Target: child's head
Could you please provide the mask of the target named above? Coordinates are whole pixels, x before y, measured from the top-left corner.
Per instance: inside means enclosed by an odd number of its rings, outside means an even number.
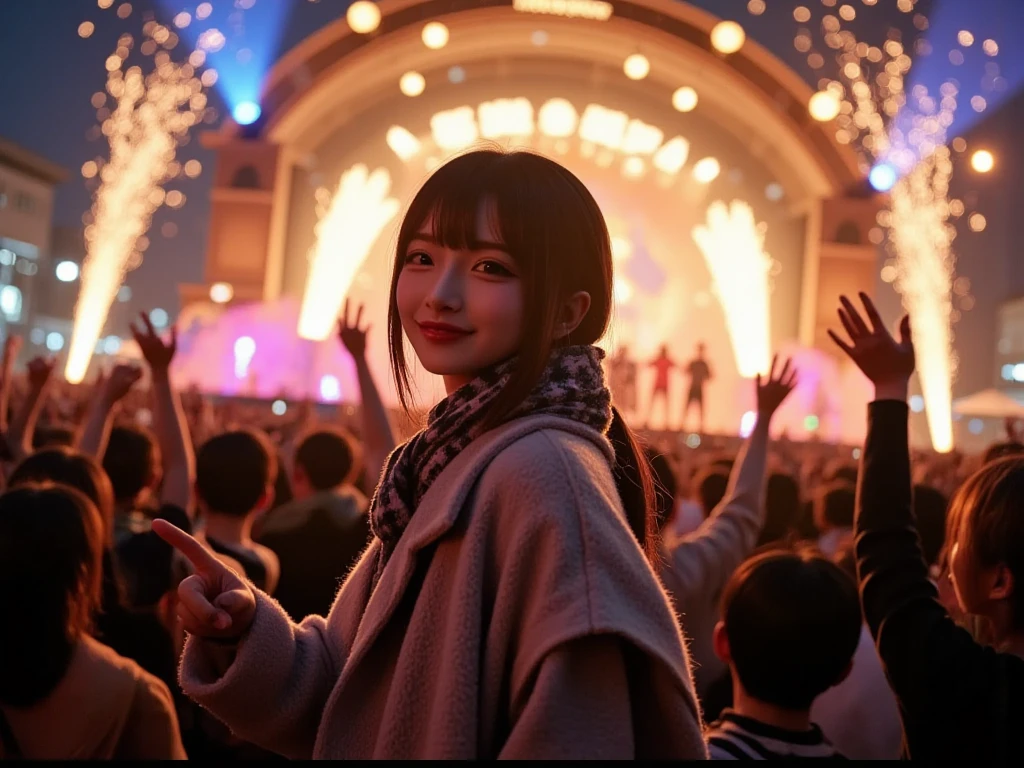
[[[757,555],[743,563],[726,585],[721,602],[721,620],[715,629],[714,644],[716,654],[731,667],[735,684],[739,684],[749,697],[787,710],[806,711],[817,696],[843,680],[848,673],[861,632],[861,614],[856,585],[840,568],[809,548],[797,551],[776,550]]]
[[[23,485],[0,496],[0,612],[8,626],[0,635],[0,703],[22,707],[36,703],[49,694],[64,675],[77,639],[88,632],[101,599],[102,565],[105,532],[103,522],[94,504],[84,494],[64,485]]]
[[[152,434],[147,430],[137,427],[117,426],[112,429],[103,458],[103,467],[111,481],[116,502],[121,505],[129,505],[134,503],[145,489],[157,487],[160,479],[160,456],[157,444]]]
[[[112,544],[114,500],[111,482],[99,464],[92,456],[64,446],[56,446],[32,453],[16,466],[8,480],[8,487],[13,488],[29,484],[54,483],[73,488],[86,496],[98,510],[104,525],[104,541]]]
[[[392,365],[403,405],[410,401],[409,373],[403,347],[403,329],[425,370],[444,377],[449,390],[499,362],[517,355],[520,363],[487,415],[493,426],[534,389],[554,347],[569,344],[593,344],[606,332],[611,310],[612,268],[610,239],[602,213],[586,187],[569,170],[538,154],[487,149],[469,152],[446,163],[429,178],[412,201],[399,232],[389,305],[389,336]]]
[[[207,441],[198,451],[196,463],[196,493],[205,513],[236,517],[244,517],[263,510],[272,503],[274,482],[278,471],[275,451],[264,434],[250,430],[239,430],[220,434]]]
[[[358,455],[353,441],[341,429],[317,429],[302,439],[295,452],[292,488],[296,498],[304,498],[318,492],[331,490],[351,481],[358,466]]]
[[[854,521],[856,494],[855,486],[844,480],[835,480],[819,490],[815,498],[813,512],[814,522],[819,531],[823,532],[838,528],[852,528]]]
[[[991,619],[997,638],[1004,639],[1009,634],[1024,631],[1024,500],[1024,456],[1002,458],[984,466],[964,482],[951,501],[947,520],[946,543],[949,550],[949,568],[958,603],[964,612]]]

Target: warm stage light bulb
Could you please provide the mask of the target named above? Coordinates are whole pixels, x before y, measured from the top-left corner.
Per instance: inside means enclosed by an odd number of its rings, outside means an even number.
[[[650,71],[650,64],[647,58],[641,54],[637,53],[631,55],[624,60],[623,69],[627,77],[633,80],[640,80],[646,78]]]
[[[419,96],[425,89],[425,78],[418,72],[411,71],[404,74],[401,78],[399,83],[401,92],[405,95],[411,97]]]
[[[841,104],[839,97],[833,92],[829,90],[824,90],[814,94],[809,101],[808,106],[809,113],[814,120],[821,122],[827,122],[836,118],[840,112]]]
[[[367,0],[358,0],[351,5],[346,13],[346,20],[354,32],[361,34],[366,34],[375,31],[379,26],[381,19],[381,12],[376,4]]]
[[[713,28],[710,37],[711,43],[714,49],[723,54],[729,54],[734,53],[742,47],[745,41],[745,33],[743,29],[736,21],[721,21]]]
[[[976,172],[983,173],[987,173],[993,169],[994,165],[994,156],[989,150],[979,150],[974,152],[971,158],[971,166]]]
[[[680,112],[688,112],[693,110],[696,106],[698,102],[698,96],[696,92],[692,87],[685,86],[678,89],[673,93],[672,100],[673,107]]]
[[[430,22],[424,26],[421,37],[424,44],[428,49],[437,50],[442,48],[448,43],[449,37],[449,30],[443,23],[437,22]]]
[[[220,304],[224,304],[230,302],[234,294],[233,288],[229,283],[219,282],[212,285],[209,292],[210,299],[215,303]]]

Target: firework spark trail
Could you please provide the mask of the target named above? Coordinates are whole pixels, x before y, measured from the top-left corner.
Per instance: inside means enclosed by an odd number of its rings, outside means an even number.
[[[136,248],[148,229],[153,215],[165,199],[161,185],[173,177],[172,167],[177,147],[190,128],[198,122],[207,101],[192,66],[175,64],[165,52],[154,57],[156,67],[145,77],[139,67],[132,67],[122,73],[120,65],[110,68],[106,90],[116,101],[116,106],[103,125],[103,132],[108,138],[110,157],[100,172],[100,185],[95,195],[92,208],[92,224],[86,228],[86,254],[65,376],[69,382],[79,383],[84,377],[113,302],[127,272],[141,259]]]
[[[828,85],[839,97],[848,96],[848,105],[837,119],[840,138],[846,142],[859,141],[866,152],[898,169],[903,176],[890,192],[888,218],[889,244],[895,254],[896,284],[914,331],[917,369],[933,446],[940,453],[952,450],[952,385],[957,369],[952,346],[954,313],[951,294],[955,271],[948,194],[952,164],[946,142],[946,129],[952,124],[956,106],[957,87],[952,83],[944,83],[938,103],[923,86],[916,86],[908,99],[903,83],[912,63],[899,41],[890,38],[872,59],[878,71],[873,72],[863,53],[870,49],[847,30],[840,30],[837,18],[828,16],[826,40],[838,53],[842,82],[836,81]],[[887,126],[883,114],[893,119]]]
[[[953,446],[951,411],[951,385],[956,373],[956,361],[952,346],[952,332],[950,320],[953,310],[951,298],[954,260],[951,250],[951,227],[948,223],[949,207],[945,196],[952,166],[947,148],[943,146],[922,161],[891,190],[891,235],[897,254],[897,285],[912,323],[919,378],[927,408],[927,417],[933,446],[939,452],[949,452]]]
[[[751,207],[743,201],[735,200],[728,206],[722,201],[715,201],[708,207],[706,224],[694,227],[693,238],[703,255],[724,312],[738,370],[741,376],[748,378],[769,372],[771,353],[770,328],[770,277],[773,259],[763,251],[764,227],[757,224]]]

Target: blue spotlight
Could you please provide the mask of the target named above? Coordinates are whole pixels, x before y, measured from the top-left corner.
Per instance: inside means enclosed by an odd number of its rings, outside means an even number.
[[[243,101],[235,106],[232,113],[234,120],[240,125],[249,125],[257,121],[261,114],[261,109],[259,105],[250,101]]]
[[[893,188],[897,181],[897,174],[895,169],[890,165],[886,163],[882,163],[872,168],[869,174],[869,182],[874,189],[880,192],[887,192]]]

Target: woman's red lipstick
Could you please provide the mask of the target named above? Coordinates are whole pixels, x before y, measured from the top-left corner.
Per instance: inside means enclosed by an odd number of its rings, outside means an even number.
[[[444,323],[430,322],[422,322],[418,324],[425,339],[434,343],[452,343],[461,339],[473,332],[456,326]]]

